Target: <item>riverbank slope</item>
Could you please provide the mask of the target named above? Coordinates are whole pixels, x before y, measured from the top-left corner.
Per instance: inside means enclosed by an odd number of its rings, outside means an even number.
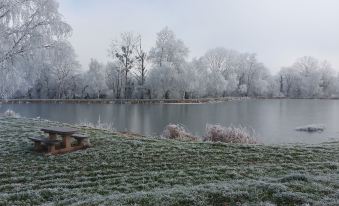
[[[58,156],[46,156],[32,152],[32,146],[27,137],[37,135],[41,127],[63,125],[53,122],[20,118],[1,118],[0,119],[0,205],[29,205],[40,204],[63,205],[136,205],[233,205],[237,203],[258,205],[273,204],[281,205],[310,203],[316,205],[339,205],[339,142],[316,145],[299,145],[277,146],[231,144],[171,141],[153,138],[125,137],[105,131],[86,128],[81,128],[82,132],[87,132],[90,136],[93,147],[85,150]]]

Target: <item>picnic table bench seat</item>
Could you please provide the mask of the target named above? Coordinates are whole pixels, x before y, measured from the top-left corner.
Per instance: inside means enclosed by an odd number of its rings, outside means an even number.
[[[79,140],[83,140],[88,138],[90,137],[84,134],[74,134],[70,137],[74,137],[72,138]]]
[[[29,137],[29,139],[36,143],[43,143],[47,145],[55,145],[60,143],[62,141],[56,140],[50,140],[49,138],[42,136],[38,137]]]
[[[73,134],[71,137],[77,140],[80,145],[85,146],[90,146],[89,138],[90,137],[84,134]]]
[[[36,151],[42,151],[47,148],[42,147],[44,146],[43,145],[47,146],[48,153],[54,150],[55,146],[61,143],[61,141],[57,140],[50,140],[50,139],[43,136],[39,136],[41,137],[28,137],[28,139],[32,140],[34,142],[34,146]]]

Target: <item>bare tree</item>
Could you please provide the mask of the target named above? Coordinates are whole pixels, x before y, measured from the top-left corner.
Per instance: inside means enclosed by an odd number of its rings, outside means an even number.
[[[147,62],[147,53],[143,48],[142,43],[142,39],[140,35],[138,37],[138,43],[136,47],[136,59],[137,65],[136,69],[137,73],[136,76],[138,80],[138,82],[141,88],[140,87],[141,91],[140,98],[143,99],[144,97],[144,89],[147,72],[146,66]]]
[[[129,91],[130,81],[129,83],[128,75],[130,71],[133,67],[135,63],[135,54],[134,54],[136,46],[138,42],[138,38],[131,32],[126,32],[121,34],[121,36],[119,40],[114,40],[111,46],[110,52],[112,57],[117,60],[124,73],[124,98],[130,98],[131,95]]]

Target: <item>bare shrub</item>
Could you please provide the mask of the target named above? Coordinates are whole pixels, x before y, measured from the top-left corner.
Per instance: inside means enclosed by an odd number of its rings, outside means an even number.
[[[86,122],[82,122],[78,124],[77,125],[81,127],[85,127],[94,129],[105,130],[111,132],[115,132],[116,130],[113,125],[113,123],[105,123],[101,121],[100,117],[100,115],[98,120],[97,123]]]
[[[193,135],[186,131],[186,130],[182,125],[176,124],[170,124],[166,126],[162,134],[162,138],[163,137],[167,139],[172,139],[190,141],[195,141],[199,139],[199,138]]]
[[[224,127],[220,125],[213,125],[207,124],[206,127],[206,135],[204,138],[205,141],[219,142],[232,143],[254,144],[258,143],[257,142],[254,131],[249,129],[245,127],[236,127],[232,126],[228,127]]]

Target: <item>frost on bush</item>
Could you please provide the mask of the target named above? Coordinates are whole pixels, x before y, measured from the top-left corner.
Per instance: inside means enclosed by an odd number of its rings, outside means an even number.
[[[191,140],[195,141],[198,140],[198,137],[195,136],[186,131],[186,130],[182,125],[174,124],[170,124],[166,126],[162,134],[162,138],[163,137],[167,139],[185,140]]]
[[[311,132],[323,132],[325,128],[325,126],[321,124],[310,124],[312,125],[307,125],[298,127],[294,130],[298,131]]]
[[[7,110],[4,112],[4,116],[7,117],[12,117],[16,118],[20,117],[20,115],[12,110]]]
[[[251,131],[245,127],[236,127],[232,126],[228,127],[224,127],[220,125],[213,125],[207,124],[206,127],[206,135],[204,138],[205,141],[219,142],[232,143],[254,144],[256,144],[257,143],[255,135],[253,130]]]

